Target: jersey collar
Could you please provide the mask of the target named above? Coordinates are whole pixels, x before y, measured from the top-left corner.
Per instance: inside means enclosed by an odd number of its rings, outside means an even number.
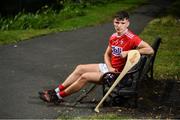
[[[128,29],[126,29],[123,34],[119,35],[118,34],[117,32],[116,35],[118,38],[122,36],[128,32]]]

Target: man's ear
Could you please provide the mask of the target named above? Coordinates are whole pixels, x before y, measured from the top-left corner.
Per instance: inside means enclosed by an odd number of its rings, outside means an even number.
[[[129,27],[130,23],[129,19],[128,21],[127,19],[127,27]]]

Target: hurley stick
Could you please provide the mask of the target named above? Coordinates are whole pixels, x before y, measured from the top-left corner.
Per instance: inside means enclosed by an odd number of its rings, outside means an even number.
[[[140,54],[138,50],[130,50],[128,53],[127,60],[125,65],[122,71],[118,77],[108,91],[98,104],[94,110],[97,112],[99,112],[99,108],[100,106],[112,91],[115,87],[126,74],[136,63],[137,65],[137,61],[138,62],[140,58]]]

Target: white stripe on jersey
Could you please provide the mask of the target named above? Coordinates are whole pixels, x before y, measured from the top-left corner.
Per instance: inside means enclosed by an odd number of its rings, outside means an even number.
[[[132,33],[128,31],[128,32],[125,33],[125,35],[131,39],[134,37],[134,33],[133,35]]]

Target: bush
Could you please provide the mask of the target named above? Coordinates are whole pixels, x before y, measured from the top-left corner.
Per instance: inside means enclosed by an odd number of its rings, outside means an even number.
[[[57,5],[55,6],[60,6],[61,9],[55,9],[46,5],[46,6],[43,7],[35,13],[27,13],[24,11],[21,12],[14,16],[15,17],[0,18],[0,30],[20,30],[35,29],[56,28],[56,26],[60,26],[62,25],[61,23],[72,18],[76,18],[80,16],[85,16],[89,8],[93,7],[104,6],[106,5],[104,4],[110,3],[114,1],[119,1],[117,0],[57,0]],[[97,19],[98,16],[92,17],[96,19]],[[128,0],[126,1],[130,2]]]
[[[38,10],[35,14],[31,13],[20,12],[16,15],[14,17],[6,18],[1,18],[0,21],[0,27],[1,25],[0,29],[3,30],[13,30],[17,29],[19,30],[30,29],[34,28],[32,29],[38,29],[47,28],[53,24],[54,20],[55,22],[56,16],[55,18],[56,12],[50,8],[49,8],[39,11]]]
[[[85,11],[84,13],[83,8],[86,7],[82,4],[72,3],[68,3],[70,4],[65,4],[64,8],[61,10],[59,14],[61,14],[59,15],[65,19],[67,19],[78,16],[84,16],[85,15]]]
[[[83,3],[81,5],[80,3],[72,2],[72,0],[68,0],[65,2],[59,1],[59,4],[63,4],[64,7],[59,11],[58,9],[56,10],[52,9],[54,8],[49,8],[47,5],[43,7],[35,13],[27,13],[23,11],[18,13],[18,14],[13,17],[1,18],[0,21],[0,29],[3,30],[16,30],[35,29],[52,28],[57,20],[58,19],[64,20],[65,19],[69,19],[78,16],[84,16],[85,14],[83,8],[89,6]]]

